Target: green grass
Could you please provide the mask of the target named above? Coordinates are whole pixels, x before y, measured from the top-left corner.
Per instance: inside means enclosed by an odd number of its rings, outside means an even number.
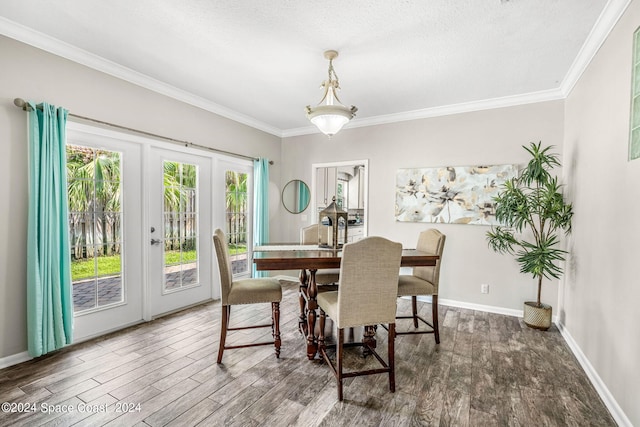
[[[180,251],[165,251],[165,265],[175,265],[181,263]],[[191,251],[182,252],[182,263],[195,261],[197,258],[197,254],[195,250]]]
[[[240,244],[242,245],[238,245],[230,244],[229,247],[229,251],[231,255],[234,255],[246,253],[247,251],[246,245]]]
[[[97,264],[98,276],[115,275],[121,273],[121,258],[119,254],[114,256],[97,257]],[[71,265],[72,281],[75,281],[96,276],[95,275],[95,268],[94,259],[93,258],[86,260],[72,261]]]
[[[97,258],[97,263],[98,277],[113,275],[118,275],[121,271],[121,258],[119,254],[114,256],[102,256]],[[95,269],[94,259],[71,261],[72,282],[96,276],[95,275]],[[179,251],[165,251],[165,265],[175,265],[179,264],[181,260]],[[182,263],[197,261],[197,252],[194,250],[190,251],[182,252]],[[246,245],[229,245],[231,255],[239,254],[247,252]]]

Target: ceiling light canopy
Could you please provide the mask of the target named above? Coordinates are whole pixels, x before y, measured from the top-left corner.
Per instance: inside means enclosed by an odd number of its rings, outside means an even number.
[[[324,94],[319,104],[315,107],[306,106],[306,110],[307,116],[312,123],[317,126],[319,130],[330,137],[340,131],[344,125],[354,117],[357,110],[356,106],[347,107],[342,104],[337,96],[336,92],[339,88],[339,80],[337,75],[334,70],[332,62],[338,55],[338,52],[333,50],[324,51],[324,57],[329,60],[328,79],[321,84],[324,89]]]

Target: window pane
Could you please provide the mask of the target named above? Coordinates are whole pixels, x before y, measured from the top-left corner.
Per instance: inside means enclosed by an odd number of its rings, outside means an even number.
[[[164,248],[164,258],[165,262],[164,275],[164,290],[178,290],[183,287],[198,284],[198,255],[197,251],[198,239],[197,178],[198,169],[196,165],[164,161],[164,228],[163,232],[165,241]]]
[[[122,240],[121,178],[120,173],[121,153],[95,149],[90,147],[67,145],[67,163],[70,241],[71,249],[74,311],[78,312],[116,303],[123,301]]]
[[[229,247],[233,274],[242,274],[248,272],[248,254],[247,256],[248,227],[246,223],[248,207],[247,180],[248,174],[234,171],[226,171],[225,175],[226,183],[226,233],[229,240]]]

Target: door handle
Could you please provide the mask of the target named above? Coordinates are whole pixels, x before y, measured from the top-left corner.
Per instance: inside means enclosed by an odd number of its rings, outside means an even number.
[[[152,244],[150,245],[158,245],[163,242],[161,241],[163,240],[158,239],[151,239],[150,243]]]

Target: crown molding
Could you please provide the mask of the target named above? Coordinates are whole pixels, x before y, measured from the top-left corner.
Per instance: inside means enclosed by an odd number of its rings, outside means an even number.
[[[385,124],[450,115],[469,112],[493,109],[563,99],[565,98],[560,88],[524,94],[463,103],[455,104],[391,114],[359,119],[355,119],[345,126],[344,130],[352,128],[364,127]],[[317,133],[317,128],[313,126],[295,128],[282,131],[282,138]]]
[[[162,82],[135,71],[9,20],[0,16],[0,34],[22,42],[153,91],[281,138],[313,134],[319,132],[315,126],[307,126],[282,130],[238,112]],[[632,0],[609,0],[571,66],[559,88],[519,95],[449,105],[352,120],[345,129],[371,126],[471,112],[562,99],[567,97],[612,30],[627,8]]]
[[[591,31],[573,62],[562,83],[561,88],[564,98],[568,96],[611,32],[628,7],[632,0],[609,0],[596,22]]]
[[[609,0],[577,55],[559,88],[526,94],[443,106],[353,120],[343,129],[362,127],[457,114],[461,113],[513,106],[553,100],[566,99],[579,79],[628,7],[632,0]],[[316,133],[317,129],[313,126],[289,129],[282,131],[282,138]]]
[[[162,82],[91,53],[2,17],[0,17],[0,34],[96,70],[136,85],[194,106],[232,120],[282,138],[282,130],[188,92]]]

